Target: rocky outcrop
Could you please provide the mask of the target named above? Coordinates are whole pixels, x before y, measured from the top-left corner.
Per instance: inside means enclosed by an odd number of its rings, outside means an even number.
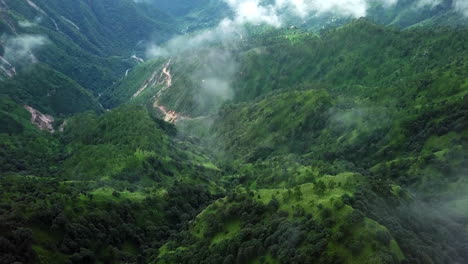
[[[35,125],[37,127],[42,130],[45,130],[51,133],[54,133],[55,131],[53,127],[54,119],[52,116],[44,114],[37,110],[27,105],[24,105],[25,109],[29,111],[31,114],[31,123]]]
[[[160,89],[156,95],[153,107],[159,109],[160,112],[164,115],[163,119],[167,122],[174,123],[180,120],[185,119],[189,119],[189,117],[184,116],[179,113],[175,111],[166,109],[167,108],[159,103],[160,98],[162,95],[162,93],[171,87],[173,83],[173,78],[169,68],[171,61],[172,60],[169,60],[164,67],[159,78],[158,84],[164,84],[164,86]]]

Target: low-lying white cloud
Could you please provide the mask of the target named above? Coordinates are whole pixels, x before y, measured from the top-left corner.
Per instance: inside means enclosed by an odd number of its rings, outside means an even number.
[[[452,2],[452,6],[453,10],[468,18],[468,0],[453,0]],[[439,6],[445,2],[447,2],[447,0],[418,0],[415,5],[416,8],[428,8],[426,7],[433,8]]]
[[[369,8],[376,4],[386,7],[391,7],[397,4],[399,0],[272,0],[268,1],[262,0],[222,0],[233,10],[233,16],[225,18],[214,28],[188,35],[177,36],[161,46],[152,44],[147,47],[146,54],[147,58],[174,57],[184,53],[189,54],[194,53],[198,49],[210,46],[223,59],[219,61],[215,56],[207,57],[205,63],[220,69],[234,69],[237,64],[229,52],[245,35],[245,24],[265,24],[276,27],[283,26],[287,18],[293,16],[303,18],[330,14],[334,16],[356,18],[366,16]],[[234,72],[228,70],[229,74],[224,74],[203,66],[192,75],[192,80],[203,80],[200,103],[204,104],[206,100],[210,101],[210,95],[223,99],[230,99],[233,95],[231,85]],[[444,0],[415,0],[412,5],[415,8],[433,8],[443,3]],[[468,17],[468,0],[453,0],[453,8]]]
[[[266,2],[262,0],[224,0],[236,15],[234,20],[243,23],[264,23],[276,26],[282,25],[284,14],[290,14],[303,18],[314,15],[332,14],[338,16],[346,16],[356,18],[366,16],[367,12],[371,5],[375,4],[379,4],[385,7],[389,7],[397,4],[400,0],[307,0],[274,0]],[[413,8],[433,8],[447,2],[446,0],[414,0]],[[457,11],[468,17],[468,0],[454,0],[452,6]]]
[[[23,28],[29,28],[37,26],[42,20],[42,17],[36,17],[33,22],[32,22],[28,20],[22,20],[18,22],[18,25]]]
[[[417,7],[427,7],[427,6],[431,7],[435,7],[439,5],[444,1],[442,0],[419,0],[416,4]]]
[[[147,58],[164,57],[168,57],[185,52],[189,50],[205,46],[211,43],[218,42],[227,45],[243,34],[243,25],[248,24],[265,24],[276,27],[283,25],[285,14],[286,13],[301,17],[305,17],[312,14],[317,15],[328,13],[336,14],[341,16],[358,17],[365,16],[368,8],[368,0],[330,0],[326,1],[312,0],[276,0],[265,4],[263,0],[223,0],[234,12],[234,16],[230,18],[225,18],[216,27],[195,34],[178,36],[165,43],[163,46],[152,44],[147,47],[146,54]],[[389,5],[393,4],[398,0],[373,0]]]
[[[369,8],[373,5],[377,4],[386,7],[390,7],[398,3],[400,0],[272,0],[268,1],[262,0],[223,0],[233,12],[234,16],[228,20],[237,25],[246,23],[255,24],[266,24],[277,27],[283,25],[286,15],[291,15],[303,18],[327,14],[331,14],[336,16],[357,18],[366,16]],[[447,2],[449,0],[415,0],[412,5],[415,8],[433,8]],[[453,9],[468,17],[468,0],[453,0],[452,5]],[[152,0],[133,0],[139,2]]]
[[[325,1],[321,0],[278,0],[272,1],[265,5],[263,0],[224,0],[235,13],[234,21],[241,23],[254,23],[252,24],[265,23],[274,26],[280,26],[283,21],[284,14],[288,12],[293,15],[303,18],[310,15],[317,15],[328,13],[344,16],[359,17],[365,16],[368,8],[368,0],[329,0]],[[388,2],[385,0],[378,0]],[[395,0],[388,0],[393,2]]]
[[[222,48],[213,48],[206,52],[200,60],[200,67],[195,70],[190,76],[193,83],[198,83],[201,89],[197,97],[195,98],[198,104],[204,106],[210,104],[219,104],[226,100],[232,99],[234,94],[231,88],[231,84],[237,71],[238,66],[230,51]]]
[[[18,24],[20,27],[24,28],[28,28],[36,26],[36,24],[31,22],[27,20],[21,20],[23,21],[19,21]]]
[[[235,13],[234,21],[240,24],[247,23],[251,23],[255,24],[264,23],[276,26],[278,26],[281,24],[280,19],[276,5],[261,5],[260,0],[224,0]]]
[[[200,109],[211,110],[217,109],[224,101],[232,99],[234,94],[231,86],[237,67],[237,63],[231,52],[231,47],[233,47],[241,34],[241,29],[237,23],[229,19],[224,19],[218,26],[213,29],[204,31],[191,35],[186,35],[175,37],[163,46],[154,45],[150,45],[146,52],[146,56],[152,58],[165,58],[176,57],[183,54],[182,58],[194,54],[201,54],[197,60],[199,66],[191,72],[184,72],[194,86],[199,88],[193,98]],[[183,63],[183,58],[180,60],[175,60],[179,63]],[[174,71],[174,75],[180,74]]]
[[[466,0],[454,0],[453,4],[456,11],[457,11],[462,14],[466,17],[468,17],[468,1]]]
[[[323,1],[313,0],[309,1],[305,0],[277,0],[275,4],[278,10],[282,10],[284,8],[288,8],[292,11],[297,15],[303,18],[311,14],[318,14],[331,13],[344,16],[359,17],[365,16],[368,8],[367,0],[337,0]]]
[[[303,18],[310,15],[318,15],[330,13],[342,16],[355,17],[365,16],[368,8],[368,0],[330,0],[326,1],[310,0],[276,0],[267,2],[263,0],[223,0],[233,11],[234,16],[224,19],[214,28],[189,35],[177,36],[161,46],[152,44],[147,47],[146,58],[164,58],[175,57],[181,54],[194,54],[196,50],[210,47],[210,53],[202,58],[203,64],[191,74],[190,78],[194,84],[198,83],[200,88],[199,95],[196,101],[202,106],[219,102],[231,99],[234,93],[231,84],[237,68],[237,63],[231,53],[232,49],[245,35],[244,24],[265,24],[276,27],[282,26],[287,15],[291,15]],[[374,0],[391,5],[396,0]]]
[[[22,34],[17,36],[2,36],[1,41],[4,47],[4,58],[14,64],[21,63],[33,63],[38,62],[33,52],[48,43],[48,39],[41,35]]]
[[[154,44],[150,44],[147,48],[146,53],[146,57],[150,58],[163,57],[168,57],[187,52],[191,50],[195,50],[213,43],[219,43],[223,46],[229,46],[235,38],[241,34],[242,29],[238,23],[230,19],[225,19],[219,23],[217,27],[188,35],[183,35],[175,37],[170,40],[162,46]]]

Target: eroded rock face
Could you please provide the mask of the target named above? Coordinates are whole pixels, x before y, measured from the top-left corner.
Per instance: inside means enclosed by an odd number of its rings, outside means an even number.
[[[157,109],[162,113],[164,121],[174,123],[180,120],[189,119],[191,117],[184,116],[177,112],[172,110],[167,109],[166,106],[160,104],[160,99],[164,92],[171,88],[173,83],[173,77],[169,68],[171,63],[171,59],[165,64],[162,70],[158,69],[154,71],[150,77],[143,84],[138,90],[132,97],[136,97],[140,95],[145,89],[149,87],[153,87],[158,85],[162,85],[160,89],[155,96],[153,107]]]
[[[190,117],[185,116],[173,110],[169,110],[164,106],[159,103],[161,97],[163,93],[171,87],[173,83],[173,78],[169,68],[171,61],[170,59],[164,67],[162,71],[158,80],[158,84],[164,84],[164,86],[157,92],[153,106],[154,108],[158,109],[162,113],[164,117],[163,116],[164,121],[172,123],[176,123],[178,121],[186,119],[190,119]]]
[[[39,129],[49,131],[47,132],[54,133],[55,131],[53,127],[54,119],[52,116],[44,114],[37,110],[29,106],[25,105],[24,104],[25,109],[29,111],[31,114],[31,123],[38,127]]]

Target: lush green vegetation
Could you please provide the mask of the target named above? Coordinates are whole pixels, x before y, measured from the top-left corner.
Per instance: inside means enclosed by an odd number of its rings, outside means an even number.
[[[42,64],[35,64],[25,71],[20,73],[14,78],[0,82],[0,93],[8,96],[16,101],[36,108],[42,112],[51,114],[55,116],[64,116],[91,110],[98,112],[103,110],[98,102],[91,93],[66,76],[58,72],[51,69],[47,66]]]
[[[212,263],[312,263],[316,261],[322,263],[334,263],[342,261],[349,263],[362,263],[371,259],[377,263],[397,263],[404,258],[397,244],[393,239],[386,228],[365,217],[361,211],[356,210],[344,203],[362,182],[362,176],[349,173],[344,173],[339,175],[319,177],[315,183],[299,185],[292,189],[262,189],[255,191],[239,190],[212,204],[199,215],[193,223],[190,232],[184,233],[162,247],[157,263],[186,263],[192,261],[199,263],[205,262]]]
[[[29,122],[30,114],[22,107],[7,98],[2,98],[2,109],[0,117],[2,122],[1,141],[1,185],[2,191],[0,195],[2,235],[1,244],[2,264],[17,261],[25,263],[70,263],[111,262],[118,261],[141,262],[154,255],[157,249],[162,246],[171,234],[179,230],[214,198],[223,191],[211,181],[219,177],[219,171],[198,148],[189,142],[182,142],[175,137],[175,127],[155,118],[138,106],[126,106],[99,116],[91,112],[76,116],[66,121],[63,133],[52,135],[44,131],[39,131]]]
[[[249,41],[243,42],[228,52],[235,54],[235,61],[239,68],[234,76],[232,86],[234,94],[233,102],[240,102],[252,100],[276,90],[285,90],[324,89],[331,93],[343,95],[345,101],[349,96],[365,96],[371,99],[387,100],[377,102],[386,108],[388,104],[399,106],[410,103],[403,101],[418,97],[420,104],[424,104],[438,92],[443,92],[445,98],[463,91],[466,66],[466,51],[467,36],[466,29],[455,30],[442,28],[435,31],[422,28],[403,31],[384,27],[373,23],[365,19],[359,19],[345,26],[324,31],[319,35],[296,29],[275,29],[249,30]],[[212,61],[206,59],[209,55],[209,51],[203,49],[197,53],[190,52],[171,59],[170,71],[174,77],[172,88],[163,93],[161,100],[167,107],[192,116],[206,115],[218,109],[219,105],[200,104],[198,96],[203,93],[203,86],[196,73]],[[168,61],[156,60],[139,66],[124,80],[107,91],[104,96],[104,105],[112,107],[130,99],[147,80]],[[158,87],[144,95],[139,100],[152,101],[155,93],[162,87]],[[380,94],[399,92],[402,101],[397,104],[398,99]],[[416,88],[418,81],[427,87]],[[217,73],[217,77],[223,79],[223,73]],[[230,66],[221,64],[220,68]]]
[[[187,7],[183,14],[170,14],[163,12],[155,3],[136,3],[132,0],[81,1],[68,0],[64,1],[34,0],[31,5],[26,1],[10,1],[1,9],[0,28],[3,36],[0,42],[0,56],[5,56],[5,49],[10,38],[29,36],[41,38],[41,44],[36,47],[30,43],[17,43],[20,52],[30,52],[29,47],[35,47],[34,51],[30,54],[34,57],[33,61],[17,58],[20,55],[12,54],[8,66],[15,67],[18,75],[0,85],[0,93],[8,95],[19,103],[30,103],[32,94],[35,98],[37,107],[49,114],[70,114],[98,108],[95,101],[89,97],[85,90],[97,97],[121,78],[125,73],[140,62],[133,55],[143,56],[148,43],[161,43],[178,33],[208,27],[215,18],[209,19],[207,14],[201,15],[209,9],[219,9],[215,3],[198,3]],[[59,98],[49,97],[48,91],[56,91]],[[0,79],[10,79],[0,70]],[[53,106],[57,104],[65,103],[70,106]],[[194,16],[200,16],[201,20],[193,19]],[[29,65],[39,61],[40,65]],[[5,66],[2,60],[0,66]],[[25,78],[32,78],[31,82]],[[50,79],[44,77],[51,75]],[[190,25],[191,29],[186,29]],[[42,99],[47,96],[47,100]]]
[[[11,175],[2,177],[1,186],[1,226],[2,234],[1,245],[2,263],[11,263],[17,261],[25,263],[86,263],[103,262],[107,263],[124,262],[141,263],[155,252],[171,234],[177,231],[214,197],[201,186],[178,183],[163,193],[148,189],[128,192],[117,189],[113,191],[93,188],[93,182],[77,182],[59,181],[49,178],[40,178]]]
[[[0,96],[0,120],[1,124],[0,137],[0,169],[1,173],[14,172],[29,174],[39,176],[48,176],[56,172],[58,169],[56,162],[59,155],[61,146],[57,139],[46,132],[40,131],[30,123],[31,114],[23,107],[17,104],[9,98],[4,96]]]
[[[62,32],[57,32],[51,18],[37,26],[21,29],[21,33],[47,34],[51,41],[36,53],[39,63],[18,66],[18,74],[13,78],[0,81],[0,263],[237,263],[464,263],[468,258],[468,166],[468,33],[466,28],[414,28],[399,30],[359,19],[338,28],[329,28],[316,33],[294,28],[247,27],[244,40],[228,48],[215,44],[171,58],[153,60],[140,64],[124,77],[124,71],[134,63],[111,55],[130,56],[139,38],[157,29],[161,41],[171,34],[168,25],[176,23],[179,31],[211,25],[216,18],[205,21],[205,12],[226,8],[215,1],[207,0],[197,5],[183,1],[173,4],[166,15],[151,3],[136,4],[127,0],[88,2],[68,0],[47,5],[48,1],[36,0],[46,13],[56,20]],[[431,24],[450,14],[443,7],[412,19],[410,11],[402,12],[406,2],[402,1],[380,21],[405,26]],[[207,70],[218,79],[229,79],[229,96],[207,92],[200,70]],[[54,133],[36,128],[24,104],[55,117]],[[22,18],[34,19],[35,13],[25,1],[16,1],[7,13],[15,24]],[[161,107],[186,115],[174,125],[161,120]],[[61,18],[62,14],[73,21],[80,30]],[[206,66],[213,59],[218,57],[220,65]],[[105,91],[99,99],[109,111],[98,103],[96,94]],[[231,61],[236,67],[222,67]],[[2,28],[8,28],[3,19]]]
[[[375,20],[385,24],[395,25],[406,28],[425,26],[450,26],[467,25],[467,21],[462,14],[457,14],[452,8],[453,1],[449,0],[444,0],[437,2],[438,4],[434,6],[429,3],[428,1],[426,5],[409,0],[400,0],[394,5],[389,7],[380,5],[375,2],[369,11],[370,15]]]
[[[63,165],[67,176],[74,180],[85,180],[114,179],[126,181],[132,183],[143,181],[146,187],[151,181],[160,182],[182,180],[197,182],[209,182],[211,177],[217,173],[217,169],[204,155],[198,148],[189,142],[181,142],[175,136],[176,131],[173,126],[155,118],[142,108],[135,106],[125,106],[107,113],[99,117],[91,113],[74,117],[68,121],[62,138],[67,147],[67,158]]]

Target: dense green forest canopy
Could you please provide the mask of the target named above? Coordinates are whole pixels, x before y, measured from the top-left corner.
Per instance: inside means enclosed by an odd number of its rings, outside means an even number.
[[[25,263],[161,263],[328,263],[464,263],[468,261],[468,8],[462,0],[418,1],[352,1],[331,0],[321,6],[315,1],[175,0],[60,0],[0,0],[0,264]]]

